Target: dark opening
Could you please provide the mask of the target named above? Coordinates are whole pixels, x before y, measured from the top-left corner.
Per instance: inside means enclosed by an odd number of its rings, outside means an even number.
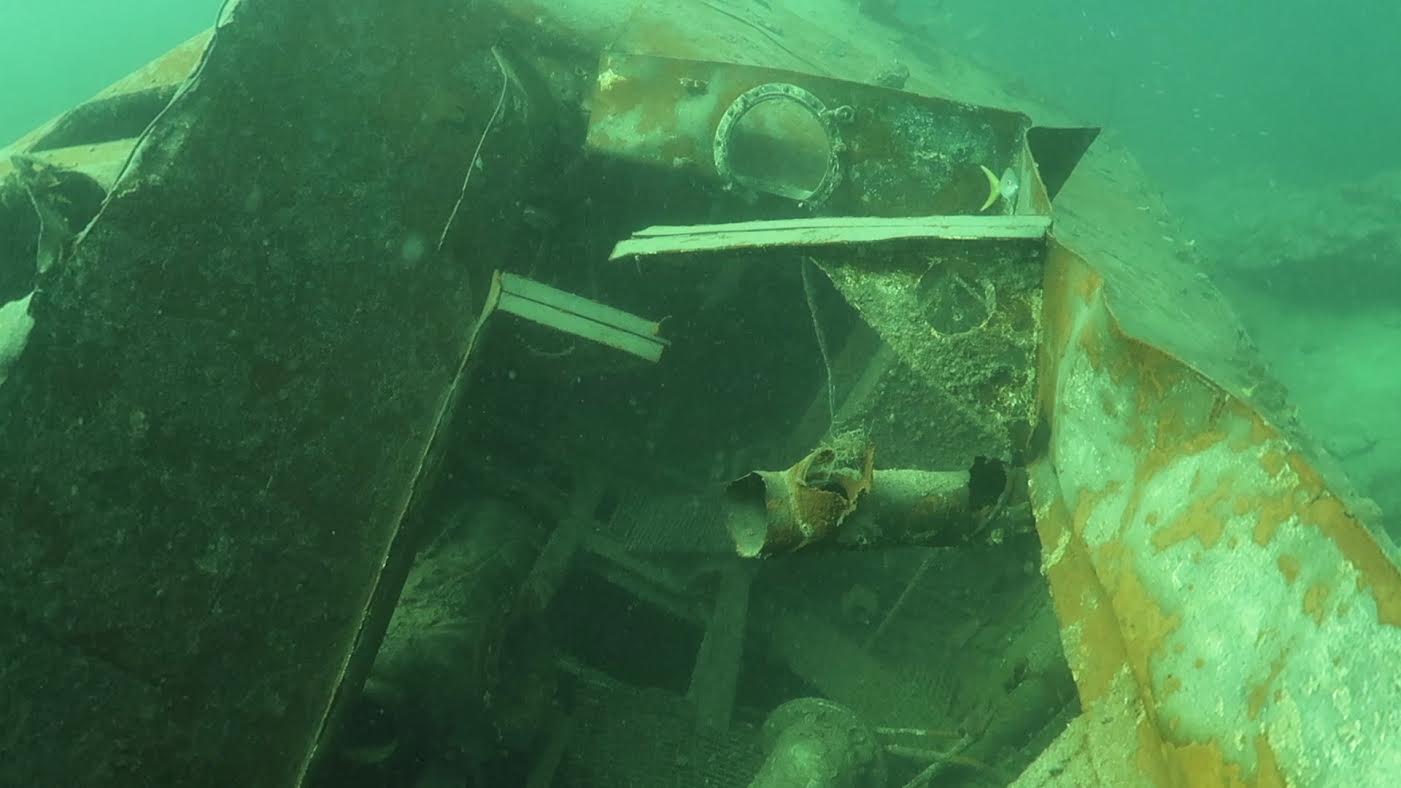
[[[994,506],[1002,496],[1008,482],[1007,469],[1002,461],[984,457],[976,457],[970,470],[969,495],[970,506],[975,511]]]

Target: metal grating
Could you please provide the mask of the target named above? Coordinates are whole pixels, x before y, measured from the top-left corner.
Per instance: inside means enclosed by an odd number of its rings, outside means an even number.
[[[580,676],[575,695],[575,724],[559,785],[563,788],[742,788],[748,786],[762,763],[757,725],[737,721],[725,734],[708,735],[697,732],[693,707],[683,698],[665,691],[631,687],[590,671]]]
[[[678,495],[660,496],[638,495],[622,500],[610,520],[596,525],[597,532],[620,544],[632,553],[659,555],[672,554],[733,555],[735,549],[726,529],[724,499],[717,495]]]

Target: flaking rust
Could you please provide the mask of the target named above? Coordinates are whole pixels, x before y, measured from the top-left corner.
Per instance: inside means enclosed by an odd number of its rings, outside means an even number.
[[[819,447],[788,469],[781,471],[754,471],[730,483],[727,489],[728,496],[735,504],[729,525],[739,556],[750,558],[795,550],[829,537],[856,508],[859,499],[872,488],[875,447],[867,443],[858,453],[842,452],[829,446]]]

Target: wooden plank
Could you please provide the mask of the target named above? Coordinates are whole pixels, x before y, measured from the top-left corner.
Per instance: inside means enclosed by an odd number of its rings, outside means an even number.
[[[708,231],[742,232],[832,227],[831,228],[907,228],[969,227],[977,229],[1027,225],[1038,227],[1044,226],[1048,217],[1031,215],[1004,216],[955,215],[950,216],[868,217],[818,217],[797,219],[765,220],[709,225],[660,225],[647,228],[634,233],[634,238],[685,235]]]
[[[617,245],[610,256],[612,260],[672,254],[683,254],[783,246],[800,247],[874,243],[918,239],[943,240],[1032,240],[1044,238],[1050,227],[1050,218],[1045,216],[935,216],[929,217],[888,218],[844,217],[752,222],[684,227],[659,226],[645,229]]]
[[[736,691],[741,667],[751,584],[757,567],[757,562],[736,558],[721,570],[719,587],[714,599],[711,614],[693,671],[688,697],[696,706],[698,730],[708,733],[723,733],[729,729],[736,701]]]
[[[501,276],[502,288],[504,292],[560,309],[593,321],[617,328],[630,333],[646,337],[656,337],[660,332],[659,324],[632,314],[520,276],[503,272]]]
[[[663,343],[652,337],[639,336],[558,308],[503,291],[498,304],[499,309],[545,326],[620,350],[655,363],[660,360],[664,347]]]

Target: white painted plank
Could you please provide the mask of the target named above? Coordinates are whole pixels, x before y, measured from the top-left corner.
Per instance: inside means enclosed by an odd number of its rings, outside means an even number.
[[[784,246],[823,246],[919,239],[944,240],[1032,240],[1044,237],[1050,228],[1050,218],[1045,216],[935,216],[886,218],[835,217],[679,227],[661,226],[644,229],[616,246],[609,259]]]
[[[525,299],[549,305],[563,311],[579,315],[592,321],[615,327],[627,332],[647,337],[656,337],[660,332],[659,324],[604,304],[516,275],[503,272],[501,276],[502,292],[513,294]]]
[[[507,292],[502,292],[497,306],[500,310],[560,331],[618,349],[652,362],[659,361],[665,345],[653,337],[640,336],[560,309]]]

